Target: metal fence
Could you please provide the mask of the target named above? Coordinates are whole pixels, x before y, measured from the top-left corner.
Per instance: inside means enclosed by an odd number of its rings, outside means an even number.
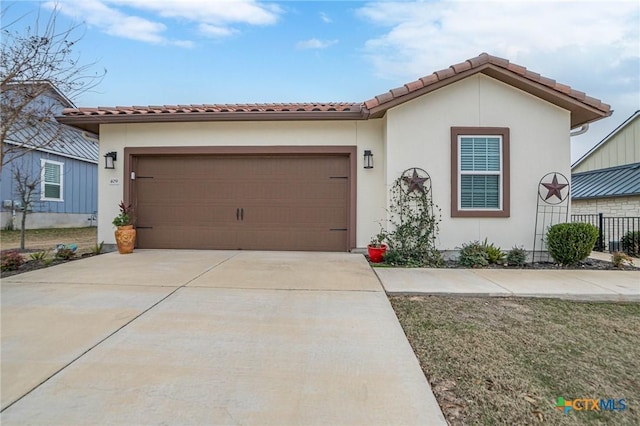
[[[602,212],[598,214],[571,215],[571,222],[577,222],[590,223],[598,228],[599,232],[599,237],[594,250],[603,252],[606,251],[611,252],[623,250],[621,239],[629,232],[635,232],[640,231],[640,217],[605,217]]]

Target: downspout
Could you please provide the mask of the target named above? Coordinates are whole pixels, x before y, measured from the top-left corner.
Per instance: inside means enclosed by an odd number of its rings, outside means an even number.
[[[582,125],[578,130],[571,132],[570,133],[570,137],[577,136],[583,134],[587,132],[589,128],[589,123]]]

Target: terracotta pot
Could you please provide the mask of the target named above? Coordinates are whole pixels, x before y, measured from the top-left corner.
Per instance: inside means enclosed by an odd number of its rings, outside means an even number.
[[[115,232],[115,237],[119,254],[128,254],[133,252],[135,244],[136,235],[136,231],[133,227],[133,225],[129,225],[125,226],[118,226]]]
[[[382,262],[383,259],[386,252],[387,248],[386,244],[382,244],[381,247],[374,247],[370,245],[367,246],[368,250],[369,260],[373,263],[378,263]]]

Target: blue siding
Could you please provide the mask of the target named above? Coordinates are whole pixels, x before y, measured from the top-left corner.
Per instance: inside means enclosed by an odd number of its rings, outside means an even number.
[[[38,186],[32,203],[33,212],[66,213],[74,213],[91,214],[97,211],[97,164],[90,163],[53,154],[36,151],[32,151],[3,167],[0,185],[1,191],[0,200],[19,200],[18,194],[14,190],[14,181],[12,173],[12,165],[18,166],[35,174],[40,174],[41,158],[62,163],[64,164],[63,177],[63,202],[49,201],[40,201],[40,186]]]

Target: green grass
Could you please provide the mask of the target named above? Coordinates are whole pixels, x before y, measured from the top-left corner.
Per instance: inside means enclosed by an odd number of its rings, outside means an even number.
[[[74,243],[78,245],[79,249],[88,249],[96,245],[97,241],[97,228],[93,227],[85,227],[81,228],[60,228],[38,229],[26,230],[25,237],[25,249],[53,249],[57,243],[65,244]],[[12,231],[0,230],[0,246],[2,250],[19,248],[20,243],[20,230],[14,230]]]
[[[593,424],[640,424],[640,304],[584,303],[546,299],[425,297],[392,297],[391,302],[446,417],[452,425],[481,424],[529,424],[541,422],[564,425]],[[566,415],[554,407],[559,396],[566,399],[585,398],[626,399],[627,409],[619,412],[571,412]]]

